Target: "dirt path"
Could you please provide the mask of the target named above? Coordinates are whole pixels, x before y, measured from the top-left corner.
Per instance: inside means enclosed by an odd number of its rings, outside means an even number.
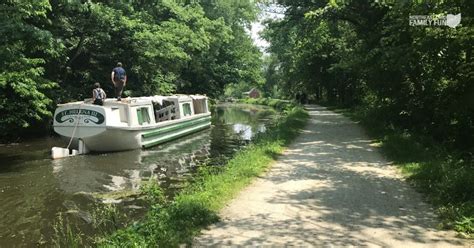
[[[347,118],[318,106],[307,106],[311,118],[303,133],[286,151],[268,173],[248,187],[221,212],[222,221],[214,225],[195,240],[194,246],[263,245],[280,246],[284,245],[338,247],[342,246],[397,247],[430,247],[473,246],[465,241],[455,238],[453,232],[435,230],[436,218],[430,206],[424,203],[420,195],[410,188],[374,147],[358,125]]]

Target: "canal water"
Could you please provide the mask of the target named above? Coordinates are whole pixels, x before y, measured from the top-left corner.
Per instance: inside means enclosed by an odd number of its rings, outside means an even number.
[[[249,105],[218,105],[213,112],[212,128],[150,149],[79,156],[55,160],[50,159],[50,149],[54,146],[67,146],[67,140],[56,137],[45,138],[17,144],[0,145],[0,247],[16,247],[51,246],[55,228],[60,218],[69,218],[75,220],[74,226],[80,227],[83,233],[93,234],[94,229],[90,226],[94,208],[107,204],[115,204],[132,220],[141,216],[146,210],[142,201],[135,197],[142,182],[156,179],[167,195],[171,197],[193,178],[193,174],[199,166],[220,166],[236,152],[248,143],[256,133],[265,131],[267,124],[275,117],[275,112],[268,108]]]

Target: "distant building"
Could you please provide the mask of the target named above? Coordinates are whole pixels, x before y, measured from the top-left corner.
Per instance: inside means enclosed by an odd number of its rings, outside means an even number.
[[[260,93],[256,88],[252,88],[250,91],[246,92],[243,93],[244,98],[245,97],[254,98],[258,98],[260,97]]]

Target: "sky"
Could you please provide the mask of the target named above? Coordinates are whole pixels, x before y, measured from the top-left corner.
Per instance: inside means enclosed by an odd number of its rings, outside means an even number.
[[[268,42],[264,40],[260,37],[259,32],[263,30],[265,26],[261,23],[267,19],[280,19],[284,17],[283,11],[285,10],[281,7],[272,4],[272,5],[262,7],[263,9],[260,15],[259,16],[258,21],[253,23],[250,30],[251,36],[254,41],[255,44],[259,47],[262,52],[265,52],[265,49],[268,48],[269,44]]]

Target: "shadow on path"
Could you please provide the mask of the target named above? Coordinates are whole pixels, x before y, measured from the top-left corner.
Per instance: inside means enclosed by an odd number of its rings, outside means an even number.
[[[396,171],[380,154],[358,125],[341,115],[313,105],[307,107],[311,117],[303,132],[278,160],[268,173],[246,189],[222,211],[222,221],[212,226],[194,241],[196,246],[259,245],[350,246],[415,247],[436,247],[467,246],[462,240],[455,238],[453,232],[436,230],[436,217],[429,205],[424,203],[421,197],[403,181]]]

